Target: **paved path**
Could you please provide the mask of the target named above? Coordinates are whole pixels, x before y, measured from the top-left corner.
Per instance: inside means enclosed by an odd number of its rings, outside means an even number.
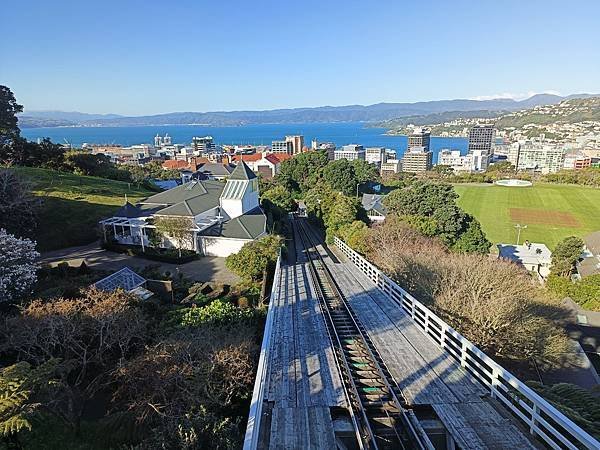
[[[54,265],[64,261],[68,262],[72,265],[79,265],[84,259],[89,268],[111,271],[116,271],[126,266],[136,270],[149,265],[159,265],[161,271],[166,272],[177,273],[177,269],[186,276],[197,281],[211,281],[234,285],[240,279],[225,267],[225,258],[213,257],[206,256],[184,264],[176,264],[161,262],[109,251],[100,248],[98,242],[84,246],[74,247],[49,252],[41,254],[40,263]]]

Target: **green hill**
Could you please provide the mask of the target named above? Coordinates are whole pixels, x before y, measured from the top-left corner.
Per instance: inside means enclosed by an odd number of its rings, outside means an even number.
[[[45,251],[86,244],[94,241],[97,237],[97,223],[101,218],[109,216],[124,204],[126,194],[129,201],[134,202],[153,194],[152,192],[129,183],[44,169],[24,167],[17,167],[12,169],[30,180],[33,185],[34,194],[42,199],[42,205],[38,219],[38,227],[36,233],[36,239],[38,243],[38,250]]]
[[[543,106],[528,110],[521,111],[503,116],[496,123],[496,127],[500,129],[511,128],[520,128],[528,124],[546,125],[556,123],[578,123],[586,121],[600,121],[600,97],[592,97],[583,99],[573,99],[564,101],[556,105]]]

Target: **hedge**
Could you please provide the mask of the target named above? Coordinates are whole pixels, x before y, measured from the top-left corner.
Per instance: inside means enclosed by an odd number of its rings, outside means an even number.
[[[198,259],[199,255],[195,252],[190,250],[181,250],[182,256],[179,258],[179,251],[175,249],[157,249],[153,247],[146,247],[144,252],[140,246],[127,245],[111,242],[107,243],[103,243],[101,248],[119,253],[123,253],[132,256],[136,256],[155,261],[178,264],[183,264]]]

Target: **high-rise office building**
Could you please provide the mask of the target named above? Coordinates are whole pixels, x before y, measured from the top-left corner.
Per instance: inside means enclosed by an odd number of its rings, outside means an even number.
[[[304,147],[304,136],[300,135],[292,135],[288,136],[285,136],[285,141],[287,142],[291,142],[292,144],[292,154],[297,154],[301,153]]]
[[[431,136],[430,131],[422,128],[415,128],[412,134],[408,136],[408,149],[406,150],[411,150],[413,148],[425,148],[428,152],[430,149],[430,142]]]
[[[293,155],[293,143],[290,141],[286,140],[280,141],[272,141],[272,146],[271,148],[273,153],[284,153],[286,154]]]
[[[468,153],[473,155],[474,166],[474,170],[479,171],[484,171],[488,169],[489,161],[493,154],[493,143],[495,135],[495,130],[493,125],[476,125],[469,130],[468,141]]]
[[[473,127],[469,130],[468,141],[468,149],[470,154],[475,150],[484,150],[490,157],[493,153],[493,143],[495,136],[495,130],[493,125],[478,125]]]
[[[206,136],[202,137],[192,137],[192,147],[194,150],[194,154],[199,155],[216,150],[216,147],[213,141],[213,136]]]
[[[424,172],[432,169],[432,152],[424,147],[414,147],[406,151],[402,159],[402,171],[415,173]]]

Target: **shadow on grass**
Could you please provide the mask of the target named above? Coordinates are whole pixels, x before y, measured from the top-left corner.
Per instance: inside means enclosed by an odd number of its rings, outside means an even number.
[[[35,239],[38,244],[38,251],[42,252],[74,246],[84,245],[95,241],[98,237],[98,221],[102,218],[109,216],[120,207],[116,205],[104,205],[81,200],[75,200],[53,197],[42,197],[42,206],[38,215],[38,224],[35,234]]]

